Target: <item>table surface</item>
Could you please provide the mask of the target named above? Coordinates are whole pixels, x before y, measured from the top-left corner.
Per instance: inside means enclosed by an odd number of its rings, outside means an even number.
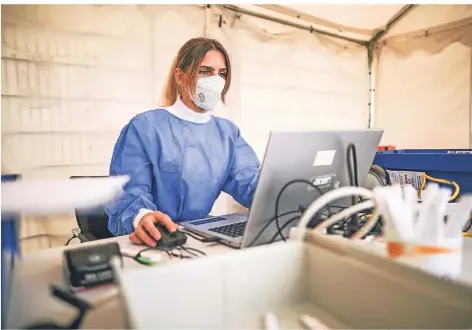
[[[72,245],[67,247],[60,247],[29,254],[22,257],[16,265],[13,276],[12,291],[7,324],[8,328],[22,328],[39,321],[50,320],[60,324],[67,324],[77,315],[77,311],[72,307],[66,305],[51,296],[49,292],[49,284],[63,285],[62,262],[62,252],[66,249],[75,248],[79,245]],[[116,286],[108,286],[91,290],[79,295],[94,304],[98,301],[105,302],[99,307],[89,312],[83,323],[82,328],[124,328],[123,310]],[[206,244],[189,237],[187,246],[202,250],[209,256],[234,250],[235,249],[216,243]],[[472,283],[472,238],[465,238],[463,275],[461,279]],[[131,244],[127,236],[81,244],[80,246],[110,242],[118,242],[123,252],[137,253],[145,247]],[[124,258],[125,267],[148,267],[139,264],[130,258]],[[148,251],[146,256],[161,255],[164,260],[168,260],[167,254],[159,251]],[[172,259],[167,262],[177,262],[182,259]],[[369,248],[373,244],[361,243]]]
[[[49,290],[49,283],[64,286],[62,267],[62,252],[66,249],[75,248],[93,244],[102,244],[108,242],[118,242],[123,252],[132,253],[137,253],[145,247],[132,244],[126,236],[80,244],[54,248],[25,255],[16,263],[13,275],[12,293],[8,315],[8,328],[20,328],[42,320],[50,320],[62,324],[67,324],[76,316],[77,312],[73,307],[66,305],[50,295]],[[123,310],[119,299],[114,299],[117,295],[117,289],[113,285],[94,289],[79,295],[93,303],[97,301],[108,300],[108,302],[95,310],[90,311],[83,324],[83,328],[123,328]],[[216,243],[202,243],[188,236],[188,241],[186,245],[203,251],[209,256],[235,249]],[[129,258],[124,258],[124,267],[146,267]],[[159,251],[147,251],[145,256],[161,255],[164,261],[169,258],[166,253]],[[176,262],[181,259],[172,259],[167,262]]]

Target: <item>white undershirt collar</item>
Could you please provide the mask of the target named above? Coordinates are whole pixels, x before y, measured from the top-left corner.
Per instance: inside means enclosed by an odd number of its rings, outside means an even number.
[[[176,102],[172,106],[165,108],[168,112],[181,119],[187,121],[195,123],[206,123],[211,120],[212,115],[209,111],[202,113],[198,113],[194,111],[189,108],[181,101],[180,97],[178,97]]]

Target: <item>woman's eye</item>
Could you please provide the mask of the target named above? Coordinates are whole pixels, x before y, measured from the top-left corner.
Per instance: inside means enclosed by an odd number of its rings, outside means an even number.
[[[200,70],[199,74],[202,75],[209,75],[212,73],[208,70]]]
[[[219,73],[220,77],[224,78],[225,80],[227,77],[227,73],[226,72],[223,72]]]

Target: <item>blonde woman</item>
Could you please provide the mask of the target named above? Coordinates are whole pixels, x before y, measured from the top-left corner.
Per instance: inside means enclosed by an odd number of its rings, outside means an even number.
[[[237,126],[231,121],[213,116],[212,112],[220,101],[224,102],[231,83],[231,64],[226,50],[217,40],[196,37],[185,43],[179,51],[172,65],[164,92],[163,107],[137,115],[123,128],[115,145],[110,168],[110,175],[130,175],[130,181],[125,187],[122,199],[106,207],[109,218],[109,229],[115,235],[128,235],[133,243],[154,246],[161,237],[154,224],[162,223],[171,231],[175,230],[178,222],[202,218],[208,215],[214,203],[222,191],[229,194],[245,207],[250,206],[259,175],[259,161],[254,151],[243,138]]]

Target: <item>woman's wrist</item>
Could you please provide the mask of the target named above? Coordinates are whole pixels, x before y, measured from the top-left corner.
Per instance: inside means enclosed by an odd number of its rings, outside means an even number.
[[[139,225],[139,223],[144,216],[150,213],[152,213],[155,211],[147,209],[143,208],[144,209],[140,209],[138,213],[133,220],[133,227],[136,229]]]

